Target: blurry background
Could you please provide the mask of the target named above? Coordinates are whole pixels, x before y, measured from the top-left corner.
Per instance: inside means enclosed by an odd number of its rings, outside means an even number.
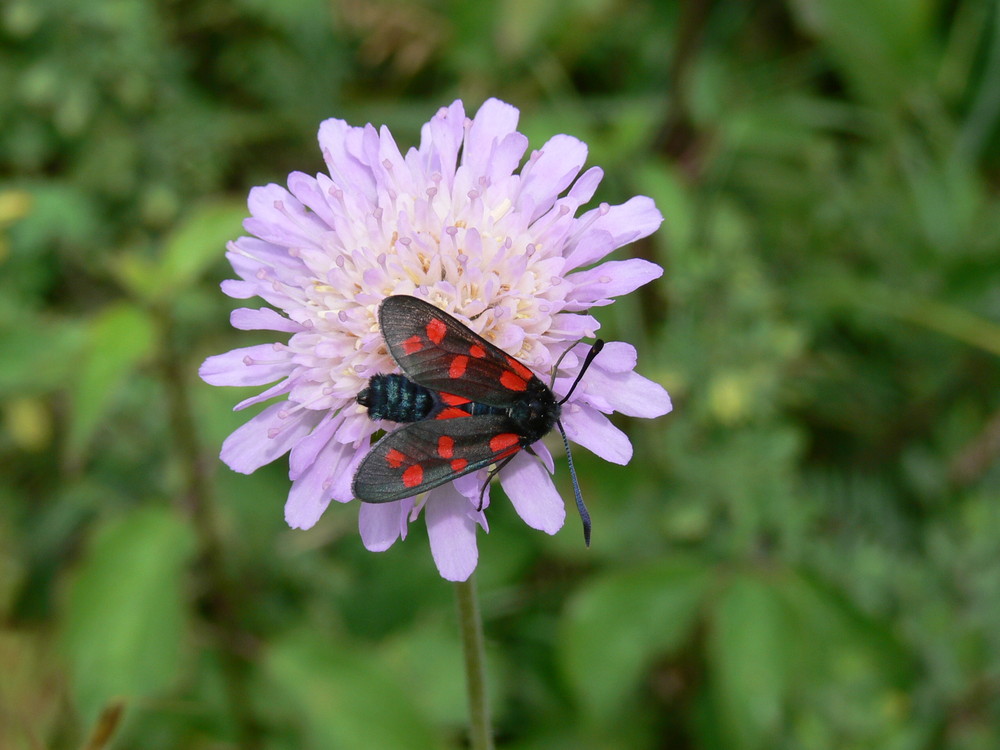
[[[608,176],[597,198],[618,204],[636,193],[654,196],[667,221],[652,239],[627,249],[663,264],[664,278],[599,314],[607,334],[638,345],[640,371],[669,387],[676,411],[654,422],[618,420],[637,446],[629,467],[609,466],[577,450],[581,482],[594,518],[594,547],[584,549],[575,517],[555,538],[526,528],[497,492],[479,562],[498,742],[504,748],[793,748],[1000,748],[1000,138],[1000,16],[992,2],[928,0],[638,1],[289,0],[4,0],[0,19],[0,748],[79,748],[104,707],[125,701],[116,748],[461,748],[466,714],[452,587],[437,577],[422,524],[384,555],[364,552],[356,530],[356,505],[333,507],[312,531],[289,531],[281,514],[288,487],[285,459],[249,477],[232,474],[216,458],[222,439],[248,417],[230,410],[248,391],[207,387],[195,375],[204,356],[268,339],[229,329],[224,242],[239,235],[249,187],[324,168],[314,136],[323,117],[389,124],[403,149],[416,144],[419,125],[458,96],[471,113],[492,94],[515,104],[534,147],[562,131],[584,139]],[[571,498],[564,460],[556,477]]]

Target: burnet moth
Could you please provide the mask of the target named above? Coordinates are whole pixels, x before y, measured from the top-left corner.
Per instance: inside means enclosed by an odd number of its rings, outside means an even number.
[[[375,374],[356,398],[374,420],[387,420],[407,424],[383,436],[363,459],[353,479],[353,495],[364,503],[387,503],[416,495],[479,469],[493,466],[486,483],[522,449],[528,449],[555,426],[560,430],[567,454],[577,507],[583,523],[585,542],[590,545],[591,520],[581,495],[566,434],[560,421],[561,409],[604,344],[600,339],[591,347],[571,388],[561,400],[521,362],[510,356],[434,305],[412,296],[398,295],[385,298],[377,311],[381,332],[391,355],[404,374]]]

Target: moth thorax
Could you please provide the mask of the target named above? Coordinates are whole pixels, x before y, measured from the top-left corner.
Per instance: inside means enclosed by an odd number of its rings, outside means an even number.
[[[525,392],[510,409],[510,416],[520,427],[525,438],[525,444],[533,442],[548,433],[559,418],[561,409],[550,389],[537,379],[533,379]]]
[[[400,374],[380,374],[372,377],[369,381],[368,387],[362,390],[357,397],[358,404],[367,407],[371,420],[388,420],[398,422],[412,422],[421,420],[427,416],[434,404],[434,399],[431,391],[417,384]]]

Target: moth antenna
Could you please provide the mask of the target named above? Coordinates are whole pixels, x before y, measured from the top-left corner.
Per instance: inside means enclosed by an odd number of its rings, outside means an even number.
[[[558,403],[561,405],[569,399],[585,373],[598,353],[603,349],[605,342],[601,339],[597,339],[590,349],[578,374],[571,387],[564,397]],[[563,357],[570,350],[566,350],[557,362],[557,368]]]
[[[569,442],[564,429],[560,421],[556,421],[556,424],[562,437],[568,461],[577,507],[583,526],[584,537],[586,546],[590,547],[591,531],[591,520],[590,515],[583,501],[570,449]]]
[[[561,435],[566,453],[572,481],[577,508],[583,524],[584,537],[586,546],[590,547],[591,531],[591,519],[588,511],[583,501],[579,484],[573,461],[568,439],[560,420],[555,421]],[[605,342],[601,339],[597,339],[586,356],[578,374],[565,396],[558,402],[560,406],[568,400],[580,382],[583,376],[597,355],[603,348]],[[577,344],[575,344],[562,354],[557,361],[554,373],[556,372],[563,358]]]

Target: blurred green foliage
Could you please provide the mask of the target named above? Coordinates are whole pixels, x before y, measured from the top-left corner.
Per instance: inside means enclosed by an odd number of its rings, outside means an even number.
[[[309,532],[285,529],[281,511],[288,485],[284,461],[248,477],[232,474],[214,458],[221,440],[245,418],[229,411],[242,394],[201,384],[194,373],[203,357],[258,340],[228,328],[223,242],[240,234],[247,189],[322,166],[314,135],[323,117],[388,124],[404,147],[438,107],[461,95],[470,111],[491,94],[515,103],[535,147],[557,131],[582,137],[608,175],[598,199],[619,202],[638,192],[654,196],[667,220],[656,237],[631,249],[666,266],[661,281],[599,314],[606,330],[639,346],[641,371],[670,388],[677,410],[654,423],[624,421],[637,449],[629,468],[606,466],[579,453],[580,477],[594,517],[594,547],[585,550],[573,525],[552,539],[524,527],[504,502],[491,507],[491,534],[480,536],[480,572],[498,740],[503,748],[592,748],[990,750],[1000,747],[1000,38],[1000,12],[986,0],[861,0],[468,2],[196,0],[6,0],[0,8],[0,720],[0,748],[81,747],[103,708],[125,701],[115,748],[461,748],[465,702],[451,588],[437,577],[419,523],[406,541],[377,556],[362,550],[353,507],[335,507]]]

